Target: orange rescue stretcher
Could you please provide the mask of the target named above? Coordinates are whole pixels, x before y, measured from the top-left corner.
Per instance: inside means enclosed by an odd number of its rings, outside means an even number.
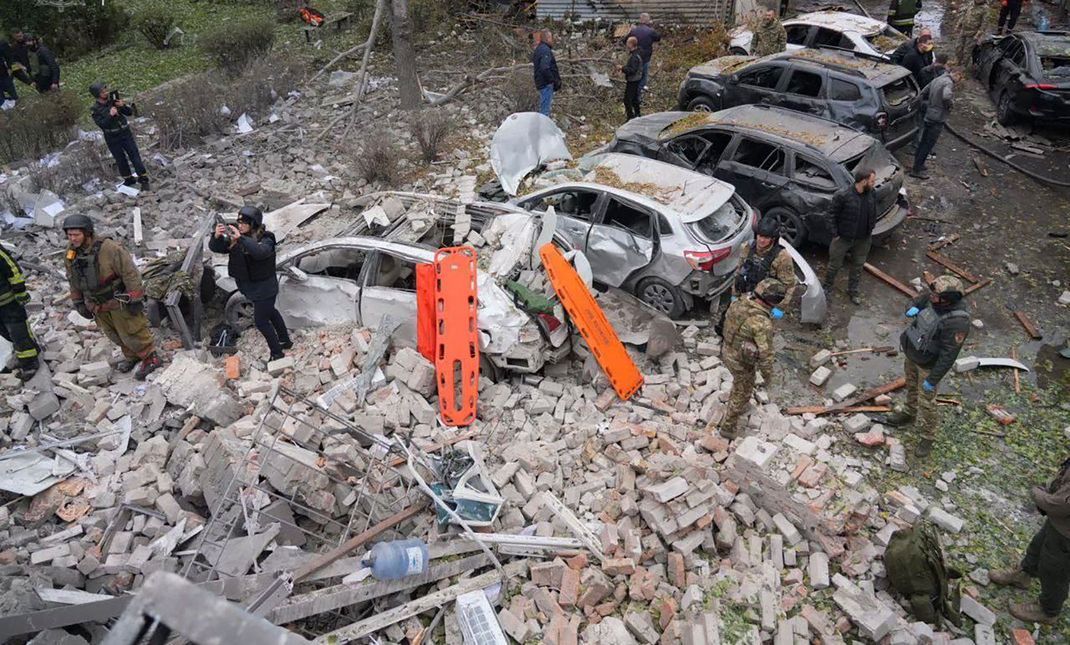
[[[434,289],[435,351],[434,355],[441,417],[449,426],[467,426],[475,421],[478,395],[479,361],[479,342],[477,322],[477,253],[471,246],[440,248],[434,256]]]

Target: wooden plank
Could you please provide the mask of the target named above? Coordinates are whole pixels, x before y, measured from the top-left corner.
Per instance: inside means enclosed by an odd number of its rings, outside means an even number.
[[[875,387],[865,391],[861,394],[835,405],[827,407],[789,408],[786,413],[789,414],[800,414],[808,412],[818,415],[847,412],[849,409],[871,400],[881,395],[900,389],[906,385],[906,381],[905,377],[901,377],[893,381],[880,386]],[[804,412],[796,412],[796,410],[804,410]]]
[[[134,207],[132,212],[133,222],[133,234],[135,246],[140,247],[143,242],[143,225],[141,211],[140,207]]]
[[[834,357],[853,354],[870,352],[877,353],[885,353],[895,351],[895,347],[891,346],[882,346],[878,347],[867,347],[830,353],[829,357]]]
[[[1042,335],[1033,323],[1023,311],[1014,311],[1013,314],[1029,336],[1033,339],[1041,339]]]
[[[931,251],[936,251],[955,242],[960,238],[959,234],[955,233],[943,239],[933,243],[929,245],[928,250]]]
[[[881,406],[875,405],[871,406],[863,405],[855,406],[838,411],[840,413],[854,413],[861,412],[865,413],[882,412],[889,412],[892,408],[889,406]],[[800,406],[787,408],[785,413],[791,415],[799,415],[809,413],[817,414],[825,411],[825,406]]]
[[[1014,388],[1016,393],[1021,393],[1021,386],[1019,372],[1018,368],[1013,370]],[[1016,346],[1011,349],[1011,358],[1018,361],[1018,351]]]
[[[993,280],[990,278],[985,278],[977,283],[966,288],[963,295],[968,295],[977,290],[991,284]]]
[[[863,268],[879,279],[906,295],[912,298],[917,297],[918,293],[911,287],[903,283],[869,263],[865,263]]]
[[[955,263],[949,258],[935,251],[929,251],[925,254],[928,258],[939,264],[972,283],[980,282],[980,278]]]
[[[502,578],[496,570],[465,580],[446,588],[429,594],[405,604],[376,614],[364,620],[351,624],[318,637],[312,642],[318,644],[350,642],[364,637],[425,611],[443,606],[465,593],[493,585]],[[527,560],[505,564],[506,575],[512,576],[525,574],[527,567]]]

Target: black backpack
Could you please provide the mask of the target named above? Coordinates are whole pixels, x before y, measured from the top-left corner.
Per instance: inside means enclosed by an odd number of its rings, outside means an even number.
[[[212,328],[210,335],[210,343],[208,348],[211,353],[216,356],[233,354],[237,352],[236,344],[241,332],[226,323],[221,323]]]

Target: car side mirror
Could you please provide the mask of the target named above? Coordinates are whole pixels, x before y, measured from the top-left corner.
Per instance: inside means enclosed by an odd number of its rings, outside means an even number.
[[[288,266],[286,270],[288,275],[294,279],[299,282],[304,282],[308,280],[308,274],[303,271],[295,266],[290,265],[292,266]]]
[[[737,74],[733,73],[728,78],[728,83],[733,84],[735,84],[739,82],[739,78]]]

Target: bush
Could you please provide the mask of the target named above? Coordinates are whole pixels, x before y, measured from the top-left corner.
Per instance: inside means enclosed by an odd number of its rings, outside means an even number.
[[[401,151],[395,143],[384,134],[376,134],[369,138],[360,150],[354,160],[357,171],[361,178],[370,184],[378,182],[387,187],[397,184],[400,178],[400,163]]]
[[[439,109],[420,110],[415,114],[411,123],[412,133],[420,148],[422,160],[425,164],[429,164],[438,158],[440,148],[452,128],[452,123],[447,114]]]
[[[507,79],[502,90],[506,100],[505,105],[509,110],[509,114],[520,112],[528,112],[537,111],[539,106],[539,96],[534,84],[531,72],[524,70],[517,70]]]
[[[35,191],[49,190],[59,195],[78,188],[94,178],[111,178],[115,175],[114,162],[103,143],[91,140],[76,141],[64,149],[54,163],[33,162],[30,166],[30,175]]]
[[[134,23],[139,32],[143,35],[154,48],[160,50],[167,48],[167,38],[175,24],[175,16],[169,8],[161,4],[153,4],[146,7],[135,15]]]
[[[250,62],[261,57],[271,50],[275,37],[275,23],[272,19],[260,17],[247,19],[231,24],[222,26],[202,36],[200,41],[203,49],[215,62],[218,67],[235,76],[241,73]]]
[[[0,132],[5,133],[0,139],[0,164],[27,158],[38,158],[49,151],[65,144],[70,140],[73,129],[85,112],[77,94],[70,90],[59,90],[42,94],[26,94],[12,110],[0,111]]]
[[[40,36],[44,42],[59,57],[61,65],[114,42],[129,24],[130,17],[120,6],[119,2],[110,1],[106,2],[92,1],[81,4],[70,3],[62,8],[28,1],[0,1],[0,24],[4,38],[15,28]]]

